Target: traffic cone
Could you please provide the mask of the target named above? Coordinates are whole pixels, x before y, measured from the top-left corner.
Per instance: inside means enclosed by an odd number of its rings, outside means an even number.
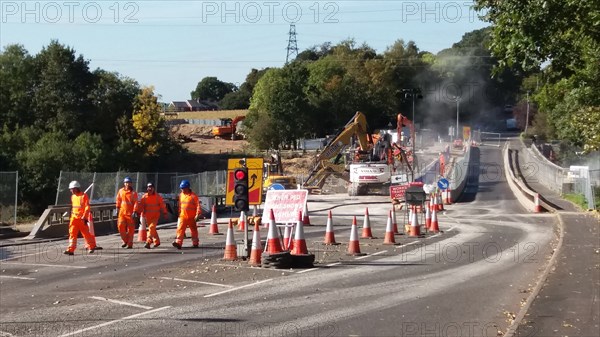
[[[246,225],[246,220],[247,222],[246,216],[244,211],[241,211],[239,220],[238,221],[238,226],[237,230],[240,231],[245,231]]]
[[[428,229],[434,233],[439,233],[439,228],[437,216],[437,212],[435,209],[432,211],[431,218],[431,223]]]
[[[292,226],[290,226],[286,224],[284,231],[283,241],[282,243],[282,247],[284,250],[288,250],[291,249],[292,242],[290,241],[291,237],[291,234]],[[300,221],[302,221],[302,216],[300,212]]]
[[[441,192],[438,192],[437,197],[438,207],[438,211],[444,211],[444,203],[443,205],[442,199]]]
[[[447,205],[451,205],[452,203],[452,199],[451,190],[449,187],[446,191],[446,197],[445,202]]]
[[[396,234],[400,234],[398,228],[397,224],[397,220],[394,206],[393,205],[391,210],[392,218],[392,225],[393,233]]]
[[[534,213],[540,213],[542,212],[542,208],[540,204],[540,197],[539,193],[536,193],[534,197]]]
[[[368,208],[366,208],[365,213],[363,224],[362,233],[361,238],[367,238],[372,239],[375,237],[373,237],[370,225],[370,220],[369,215]]]
[[[350,255],[355,256],[366,255],[362,253],[361,254],[358,238],[357,229],[357,225],[356,216],[353,217],[352,227],[351,225],[350,239],[348,245],[348,250],[347,254]]]
[[[414,210],[411,214],[411,225],[409,235],[409,237],[419,237],[420,235],[420,227],[418,223],[418,219],[417,214]]]
[[[216,235],[220,235],[217,222],[216,205],[213,204],[212,208],[211,217],[211,221],[209,227],[209,233],[207,234]]]
[[[138,237],[137,235],[138,241],[139,242],[146,242],[147,234],[146,224],[146,220],[145,217],[140,217],[140,223],[138,231]]]
[[[95,236],[94,225],[92,212],[89,212],[88,217],[88,229],[90,234]]]
[[[308,213],[307,205],[305,202],[304,206],[302,216],[303,225],[307,226],[311,226],[311,225]]]
[[[340,243],[336,243],[334,235],[332,220],[332,213],[333,212],[329,211],[328,216],[324,241],[323,243],[326,245],[337,245]]]
[[[226,240],[225,250],[223,260],[230,261],[238,260],[237,259],[237,247],[235,242],[234,237],[233,225],[231,219],[229,221]]]
[[[261,266],[262,246],[260,234],[259,229],[259,222],[255,222],[253,236],[251,252],[250,256],[249,263],[252,266]]]
[[[383,244],[389,245],[393,245],[396,244],[393,230],[392,219],[392,211],[389,211],[388,220],[387,219],[386,230]]]
[[[431,227],[431,209],[430,202],[428,202],[426,206],[425,221],[425,228],[428,229]]]
[[[308,253],[307,247],[304,234],[303,225],[303,218],[302,213],[299,212],[299,218],[296,226],[294,238],[290,254],[293,255],[307,255]]]
[[[270,212],[270,216],[268,228],[267,244],[266,251],[269,255],[274,254],[282,253],[283,251],[280,238],[279,233],[276,227],[276,223],[275,223],[273,210],[271,208]]]

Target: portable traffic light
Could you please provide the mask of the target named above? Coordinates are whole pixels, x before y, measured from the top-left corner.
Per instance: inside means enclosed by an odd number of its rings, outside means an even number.
[[[237,212],[242,211],[246,212],[249,211],[249,200],[248,177],[248,168],[236,168],[234,171],[234,194],[233,198],[234,208]]]

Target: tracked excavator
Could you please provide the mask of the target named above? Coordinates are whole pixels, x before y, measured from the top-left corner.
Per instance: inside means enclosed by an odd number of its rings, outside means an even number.
[[[388,133],[380,135],[379,140],[374,145],[372,136],[368,133],[366,118],[362,112],[356,112],[354,116],[345,126],[325,147],[322,152],[317,155],[314,166],[302,186],[313,193],[321,190],[329,176],[333,175],[343,179],[348,182],[348,195],[353,196],[367,194],[374,189],[384,194],[388,193],[392,174],[396,174],[398,165],[409,164],[404,149],[391,142],[391,137]]]

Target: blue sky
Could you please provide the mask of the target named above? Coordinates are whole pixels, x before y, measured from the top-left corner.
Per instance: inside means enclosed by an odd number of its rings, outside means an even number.
[[[206,76],[215,76],[224,81],[241,84],[252,68],[280,67],[285,63],[290,23],[296,24],[297,46],[300,51],[325,42],[337,43],[352,37],[358,44],[366,43],[381,53],[398,39],[415,41],[419,49],[436,53],[458,41],[464,33],[487,26],[470,7],[471,1],[401,1],[397,0],[381,1],[117,1],[8,1],[0,0],[0,46],[20,43],[33,55],[53,39],[71,47],[90,61],[90,69],[100,68],[133,78],[143,85],[153,85],[163,101],[190,99],[189,95],[199,81]]]

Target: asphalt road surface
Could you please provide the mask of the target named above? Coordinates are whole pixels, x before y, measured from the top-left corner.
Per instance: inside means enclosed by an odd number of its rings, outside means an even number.
[[[309,249],[316,257],[315,268],[286,270],[249,267],[246,261],[222,262],[225,236],[208,236],[208,227],[200,228],[201,249],[192,249],[187,238],[180,252],[170,245],[174,237],[174,225],[165,226],[159,232],[163,245],[147,251],[139,242],[133,250],[120,249],[120,238],[115,235],[98,237],[98,242],[105,249],[92,255],[85,254],[82,239],[75,256],[62,255],[66,241],[41,244],[5,247],[0,250],[0,336],[361,336],[502,336],[535,284],[551,253],[555,223],[553,215],[530,215],[520,205],[509,190],[502,171],[501,152],[496,146],[473,149],[475,165],[469,169],[469,182],[461,201],[451,205],[439,216],[441,233],[412,238],[396,235],[397,245],[382,245],[390,202],[383,196],[349,197],[343,194],[310,196],[308,207],[312,225],[304,228]],[[352,216],[357,216],[360,236],[364,212],[368,206],[374,239],[360,239],[360,249],[368,255],[358,257],[346,255]],[[322,246],[327,213],[332,210],[337,246]],[[398,226],[403,227],[405,213],[397,211]]]

